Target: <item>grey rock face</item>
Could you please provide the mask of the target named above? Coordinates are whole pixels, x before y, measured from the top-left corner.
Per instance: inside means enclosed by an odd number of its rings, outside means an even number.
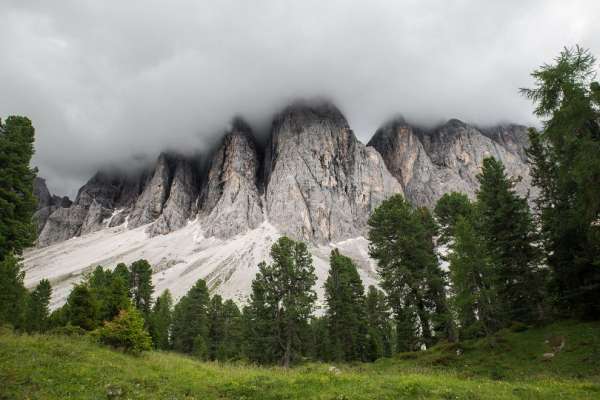
[[[249,126],[237,118],[234,122],[231,131],[227,133],[211,161],[206,182],[202,195],[202,206],[201,211],[202,223],[206,228],[206,235],[228,238],[259,226],[264,219],[260,198],[256,182],[259,166],[257,149]]]
[[[272,140],[266,164],[267,171],[266,202],[269,220],[284,233],[298,239],[323,243],[358,236],[364,233],[369,214],[382,200],[394,193],[401,193],[402,189],[399,183],[388,171],[379,153],[371,148],[367,148],[357,140],[342,114],[333,105],[324,104],[317,106],[301,105],[287,108],[277,117],[273,125]]]
[[[57,208],[48,218],[38,238],[38,246],[45,246],[69,239],[80,234],[83,223],[89,210],[78,205],[74,205],[68,208]]]
[[[166,234],[184,226],[191,217],[194,212],[194,208],[198,194],[197,191],[197,183],[198,177],[193,167],[189,161],[183,158],[177,158],[174,162],[174,175],[169,190],[168,198],[164,206],[160,215],[156,221],[149,229],[150,235]],[[155,200],[157,205],[162,195],[162,191]],[[162,185],[163,181],[159,179],[159,184]]]
[[[135,228],[155,221],[160,215],[162,211],[169,194],[171,180],[169,160],[166,154],[162,153],[159,158],[153,174],[147,183],[142,193],[138,198],[129,216],[129,220],[128,224],[129,228]]]
[[[480,171],[484,158],[491,156],[502,161],[509,176],[522,178],[516,188],[520,195],[526,196],[531,188],[531,181],[529,173],[529,167],[526,163],[524,150],[527,143],[523,139],[522,132],[526,128],[515,126],[510,130],[501,128],[489,130],[487,135],[475,127],[469,125],[457,120],[451,120],[442,126],[430,131],[412,127],[402,120],[395,120],[379,129],[369,143],[380,152],[393,175],[397,177],[402,184],[407,198],[415,205],[433,207],[442,194],[454,191],[463,192],[473,198],[479,185],[476,177]]]

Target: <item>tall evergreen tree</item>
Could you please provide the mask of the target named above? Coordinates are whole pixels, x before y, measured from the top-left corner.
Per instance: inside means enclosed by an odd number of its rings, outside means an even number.
[[[86,283],[82,283],[74,286],[74,287],[67,299],[68,320],[71,325],[80,327],[86,330],[92,330],[96,328],[99,322],[98,317],[98,305],[94,296]]]
[[[392,328],[390,322],[390,314],[385,295],[382,291],[371,285],[368,290],[366,297],[366,304],[368,328],[368,337],[366,353],[366,361],[374,361],[379,358],[384,357],[390,357],[392,354]]]
[[[478,225],[493,263],[494,284],[500,306],[503,319],[524,322],[532,322],[540,319],[544,283],[540,266],[540,252],[536,244],[535,228],[526,199],[519,197],[514,190],[515,181],[507,176],[501,162],[493,158],[485,158],[483,164],[482,172],[478,177],[480,187],[477,193]]]
[[[208,313],[209,295],[205,280],[200,279],[195,284],[181,299],[176,305],[173,312],[172,335],[173,348],[177,351],[193,354],[205,359],[207,355],[208,331],[209,327],[208,322]]]
[[[25,309],[27,293],[23,283],[25,274],[22,270],[18,258],[11,253],[7,253],[0,261],[0,324],[8,323],[15,327],[19,328],[23,322],[23,313]]]
[[[224,323],[224,338],[217,352],[217,360],[232,360],[240,357],[242,353],[242,344],[243,338],[242,317],[241,312],[236,304],[233,300],[229,299],[223,303]]]
[[[36,332],[43,332],[47,330],[49,326],[49,314],[50,316],[49,306],[52,290],[50,283],[47,279],[42,279],[28,297],[26,314],[25,315],[25,328],[29,333]]]
[[[220,295],[214,295],[211,299],[209,304],[208,311],[209,332],[208,333],[208,356],[210,360],[218,360],[218,354],[221,350],[222,344],[225,338],[225,319],[222,298]]]
[[[148,262],[142,259],[131,264],[130,271],[129,280],[132,300],[134,305],[142,314],[146,320],[150,314],[152,303],[152,297],[154,289],[152,282],[152,268]]]
[[[470,218],[459,216],[454,224],[453,233],[453,241],[450,247],[449,263],[453,303],[459,323],[461,337],[466,338],[493,333],[500,327],[497,317],[498,311],[496,295],[494,289],[492,260],[488,252],[484,241],[474,227]]]
[[[170,291],[167,289],[158,297],[154,305],[150,319],[149,330],[154,347],[161,350],[166,350],[170,348],[170,332],[171,332],[173,300]]]
[[[530,145],[528,152],[532,167],[533,184],[541,190],[536,203],[541,222],[542,231],[548,264],[552,270],[552,292],[555,304],[567,316],[577,315],[596,319],[600,318],[600,157],[600,84],[595,80],[597,61],[588,50],[577,47],[573,49],[565,48],[552,64],[547,64],[532,73],[536,83],[534,89],[522,89],[523,93],[536,104],[535,114],[543,120],[543,130],[530,129]]]
[[[296,242],[286,237],[281,237],[271,248],[272,265],[268,265],[264,262],[259,263],[259,272],[253,282],[250,311],[254,312],[252,323],[258,324],[253,328],[260,333],[275,332],[275,339],[281,353],[281,365],[288,367],[300,348],[299,337],[301,332],[307,328],[308,319],[311,313],[316,296],[313,287],[316,280],[312,263],[312,258],[305,244],[301,242]],[[271,355],[279,354],[274,351]]]
[[[34,129],[29,119],[24,117],[9,116],[3,125],[0,120],[0,262],[10,253],[20,255],[24,249],[33,245],[36,233],[36,228],[32,219],[36,203],[33,193],[33,184],[36,174],[36,170],[30,168],[30,162],[34,152]]]
[[[473,205],[465,193],[451,192],[443,195],[437,202],[434,210],[437,220],[441,227],[441,232],[440,239],[442,243],[448,243],[454,235],[453,230],[458,218],[461,216],[467,218],[473,213]]]
[[[331,251],[329,275],[325,283],[325,298],[327,305],[327,314],[329,343],[333,360],[355,361],[363,359],[365,353],[367,329],[364,293],[364,288],[356,267],[351,259],[341,254],[337,248]]]
[[[449,317],[445,304],[443,277],[433,246],[431,219],[423,210],[414,209],[401,195],[396,195],[384,201],[374,212],[369,219],[370,256],[377,260],[382,287],[386,292],[396,320],[397,351],[412,351],[420,344],[430,345],[441,336],[435,336],[436,326],[444,321],[444,330],[449,331]],[[420,332],[420,339],[416,332]]]

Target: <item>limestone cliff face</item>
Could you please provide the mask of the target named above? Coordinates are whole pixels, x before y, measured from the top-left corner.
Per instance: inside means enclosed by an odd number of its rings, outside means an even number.
[[[225,239],[258,227],[263,222],[264,218],[257,182],[259,163],[258,153],[250,127],[240,119],[235,119],[232,128],[223,139],[221,144],[213,156],[209,167],[207,179],[204,186],[201,201],[201,222],[205,229],[207,236],[214,236]]]
[[[526,136],[526,128],[515,125],[506,127],[500,126],[484,131],[475,127],[454,119],[441,126],[431,130],[425,130],[410,126],[400,118],[387,124],[380,128],[369,143],[381,153],[390,171],[402,184],[407,198],[415,205],[433,207],[438,199],[445,193],[452,191],[463,192],[473,198],[478,187],[477,174],[480,172],[484,157],[495,157],[504,163],[508,175],[521,178],[516,190],[523,196],[527,195],[532,186],[525,151],[527,145]]]
[[[524,196],[532,189],[525,149],[528,144],[527,128],[517,125],[503,125],[481,128],[454,120],[432,129],[420,129],[399,118],[382,126],[366,146],[357,140],[341,112],[330,103],[297,103],[284,109],[274,118],[266,147],[258,145],[249,126],[241,119],[235,119],[215,150],[202,156],[184,156],[172,153],[162,153],[153,165],[142,171],[99,172],[80,189],[74,203],[50,194],[43,180],[36,180],[35,193],[39,200],[36,215],[39,233],[38,246],[45,246],[74,237],[118,226],[131,230],[143,226],[148,238],[170,234],[195,221],[206,238],[230,239],[257,228],[268,220],[280,233],[316,244],[329,243],[366,235],[368,215],[386,198],[400,192],[414,205],[432,207],[445,192],[458,191],[473,197],[478,187],[477,177],[484,157],[493,156],[503,162],[509,175],[521,178],[516,190]]]
[[[366,223],[370,212],[383,200],[394,193],[402,192],[400,185],[389,173],[379,153],[361,144],[350,129],[346,120],[338,109],[328,103],[315,106],[297,105],[286,109],[274,120],[270,146],[265,166],[267,173],[265,198],[269,221],[286,234],[298,239],[323,243],[359,236],[365,233]]]

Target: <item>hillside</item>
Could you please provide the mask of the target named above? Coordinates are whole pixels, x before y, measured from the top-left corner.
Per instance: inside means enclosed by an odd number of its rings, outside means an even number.
[[[304,364],[288,371],[278,368],[261,368],[239,364],[203,363],[184,356],[168,353],[153,352],[134,357],[96,345],[85,338],[50,336],[17,336],[4,330],[0,336],[0,399],[281,399],[544,399],[597,399],[600,395],[600,323],[561,322],[542,328],[530,329],[523,332],[503,331],[496,336],[494,349],[489,346],[489,340],[472,341],[461,345],[459,357],[455,346],[440,346],[426,352],[401,354],[392,359],[381,360],[373,364],[337,366],[339,370],[330,371],[331,364]],[[542,354],[551,350],[545,340],[564,336],[565,346],[551,361],[543,361]]]

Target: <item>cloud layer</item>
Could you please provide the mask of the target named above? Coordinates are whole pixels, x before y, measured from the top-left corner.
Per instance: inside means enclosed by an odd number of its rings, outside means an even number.
[[[531,115],[532,106],[518,95],[518,88],[532,84],[528,73],[541,64],[552,60],[565,45],[581,44],[600,56],[600,2],[550,0],[484,2],[476,0],[350,1],[219,0],[215,1],[96,1],[74,0],[50,1],[4,0],[0,5],[0,115],[21,114],[29,116],[37,127],[36,164],[54,192],[72,194],[99,166],[124,162],[132,157],[153,156],[163,149],[203,149],[211,145],[235,114],[243,115],[257,130],[266,130],[274,112],[296,98],[326,97],[338,104],[359,137],[366,142],[381,123],[398,113],[417,123],[431,124],[453,117],[481,124],[511,121],[528,124],[536,122]]]

